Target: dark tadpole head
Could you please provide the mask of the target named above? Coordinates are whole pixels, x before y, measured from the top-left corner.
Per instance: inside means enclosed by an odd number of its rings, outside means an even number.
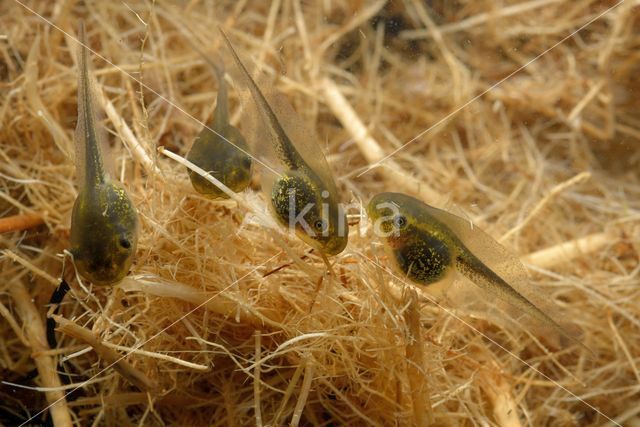
[[[219,129],[212,128],[216,133],[206,128],[200,133],[186,157],[191,162],[216,178],[234,192],[240,192],[250,185],[251,181],[253,164],[252,158],[248,153],[248,146],[244,138],[236,128],[230,125]],[[230,198],[227,194],[200,174],[188,168],[188,173],[193,187],[198,192],[210,198]]]
[[[117,184],[108,181],[103,184],[95,187],[88,187],[79,193],[72,212],[71,233],[71,251],[74,256],[75,265],[81,276],[95,284],[104,285],[112,284],[119,281],[126,276],[132,264],[137,245],[138,231],[138,220],[136,210],[124,189]]]
[[[397,193],[383,193],[374,196],[368,204],[367,211],[373,227],[373,234],[382,240],[393,261],[395,267],[403,276],[408,278],[417,284],[426,285],[442,280],[451,268],[454,249],[451,245],[449,235],[446,230],[439,229],[439,224],[431,220],[421,209],[422,202],[405,195]]]
[[[339,203],[333,199],[331,193],[324,189],[321,182],[308,173],[290,171],[275,181],[271,193],[272,208],[279,222],[293,230],[306,243],[328,255],[337,255],[345,249],[348,241],[348,230],[344,211]]]

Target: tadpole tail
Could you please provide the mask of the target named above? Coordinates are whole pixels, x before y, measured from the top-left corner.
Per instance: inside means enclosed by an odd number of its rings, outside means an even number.
[[[104,169],[98,132],[96,130],[96,114],[93,88],[89,71],[90,67],[84,22],[81,21],[79,27],[79,45],[77,58],[79,71],[78,76],[78,116],[76,130],[77,162],[79,175],[85,180],[83,184],[94,185],[104,182]]]
[[[173,20],[171,14],[162,9],[156,10],[166,18],[167,22],[171,23],[174,27],[184,35],[191,48],[197,52],[207,64],[211,67],[215,74],[218,82],[218,90],[216,110],[213,123],[216,124],[228,125],[230,120],[229,116],[227,87],[224,81],[225,71],[224,64],[221,58],[215,55],[217,60],[212,60],[207,52],[201,48],[194,41],[195,35],[193,30]],[[216,130],[222,129],[218,126],[213,128]]]
[[[61,303],[66,295],[70,288],[68,284],[63,277],[58,287],[53,291],[48,305],[56,305],[53,314],[57,315],[59,312]],[[47,341],[50,349],[54,349],[57,348],[57,341],[55,333],[56,321],[51,317],[47,317],[46,326],[46,331]]]
[[[51,295],[51,299],[49,299],[49,305],[57,305],[52,314],[58,314],[60,311],[60,305],[69,291],[69,285],[63,277],[58,286]],[[47,342],[51,350],[58,348],[58,341],[56,338],[56,322],[52,317],[47,317]],[[68,373],[66,369],[62,365],[59,358],[57,358],[56,369],[63,385],[71,384],[73,380],[73,375]],[[66,395],[67,402],[70,402],[78,398],[82,393],[81,389],[77,389],[70,392]]]
[[[216,108],[214,116],[214,124],[221,128],[228,125],[230,121],[229,112],[228,92],[226,83],[224,79],[225,73],[223,62],[217,63],[206,58],[206,60],[214,70],[218,84],[218,88]]]
[[[281,157],[283,162],[290,168],[294,170],[298,169],[303,165],[307,164],[290,140],[264,95],[252,78],[237,54],[230,41],[222,29],[218,28],[228,49],[241,74],[247,88],[248,88],[269,133],[274,140],[275,149]]]
[[[70,289],[69,285],[63,277],[60,283],[52,294],[48,305],[56,305],[56,306],[52,314],[57,315],[59,312],[62,301]],[[57,324],[52,317],[47,317],[46,322],[46,337],[50,349],[56,349],[58,345],[55,330]],[[59,358],[56,364],[58,373],[63,384],[70,384],[72,381],[72,377],[64,368],[60,362]],[[70,392],[66,397],[67,401],[75,400],[79,395],[78,390]]]
[[[579,340],[567,332],[563,327],[510,285],[503,279],[465,248],[463,252],[457,255],[455,259],[456,267],[458,271],[481,289],[513,306],[552,328],[593,355],[595,353]]]

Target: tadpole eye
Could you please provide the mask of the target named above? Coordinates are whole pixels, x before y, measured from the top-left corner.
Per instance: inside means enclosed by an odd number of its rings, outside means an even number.
[[[122,248],[129,249],[131,246],[131,244],[129,240],[123,237],[119,240],[119,243]]]
[[[405,216],[399,215],[397,216],[395,216],[393,220],[395,227],[396,227],[399,229],[400,229],[404,228],[407,224],[407,220]]]
[[[316,231],[320,232],[324,232],[327,226],[327,224],[325,220],[321,219],[317,219],[314,223],[314,227]]]

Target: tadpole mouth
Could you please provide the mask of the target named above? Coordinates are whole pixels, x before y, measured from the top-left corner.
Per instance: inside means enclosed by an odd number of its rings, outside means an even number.
[[[403,237],[390,235],[385,239],[387,239],[387,243],[391,249],[397,250],[404,246],[406,243],[406,238]]]
[[[347,237],[343,237],[335,236],[337,237],[330,238],[325,246],[322,251],[329,255],[336,255],[342,252],[346,248],[348,241]]]

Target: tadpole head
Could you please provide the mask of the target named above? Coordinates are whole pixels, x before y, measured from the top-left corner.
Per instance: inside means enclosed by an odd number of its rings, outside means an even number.
[[[99,186],[86,188],[79,194],[73,208],[71,228],[71,252],[74,257],[75,264],[81,276],[95,284],[106,285],[116,283],[126,276],[132,264],[137,245],[138,229],[138,223],[136,211],[123,188],[109,181]]]
[[[272,189],[271,197],[272,205],[275,215],[279,222],[293,230],[306,243],[328,255],[337,255],[345,249],[348,241],[348,227],[344,210],[333,195],[328,192],[317,179],[307,174],[296,172],[289,172],[276,180]]]

